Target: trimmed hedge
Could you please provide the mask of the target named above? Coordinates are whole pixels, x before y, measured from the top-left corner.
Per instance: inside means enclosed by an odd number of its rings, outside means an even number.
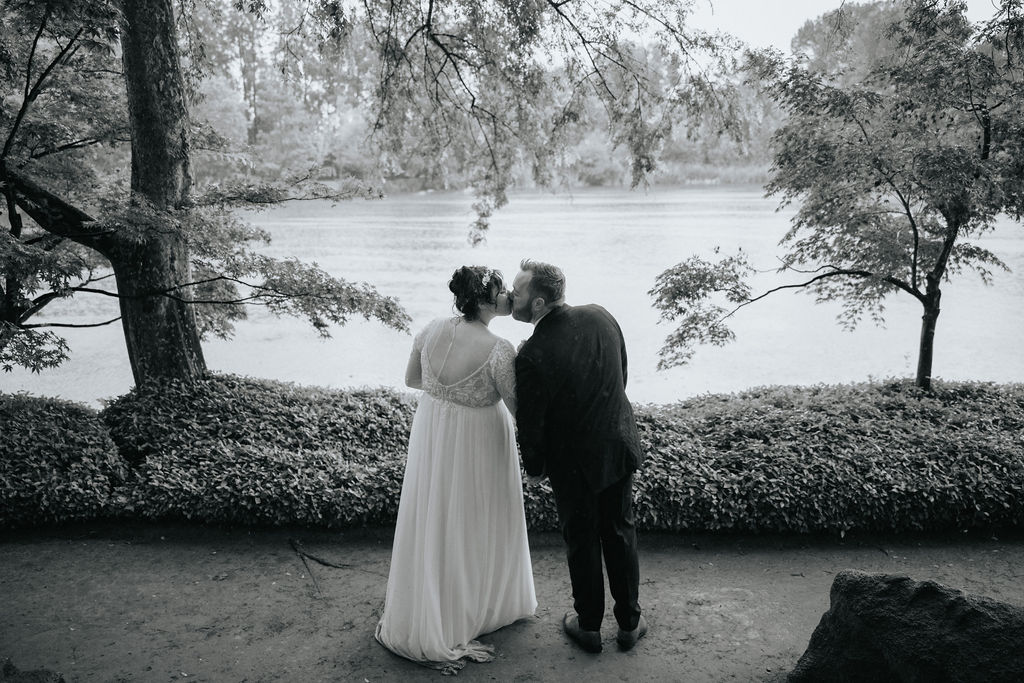
[[[924,392],[904,381],[836,386],[758,388],[733,396],[709,395],[667,407],[647,407],[638,416],[649,458],[637,479],[638,525],[647,529],[804,532],[942,530],[1021,525],[1024,521],[1024,386],[974,383],[938,383],[933,394]]]
[[[293,452],[327,449],[338,452],[346,461],[373,462],[385,455],[405,452],[408,429],[416,405],[414,397],[385,389],[337,391],[237,376],[212,374],[203,380],[189,385],[177,382],[167,382],[137,388],[109,403],[101,414],[124,458],[135,466],[150,457],[186,453],[201,454],[219,448],[254,446]]]
[[[123,484],[128,473],[128,468],[95,411],[82,405],[60,400],[33,397],[22,394],[0,394],[0,527],[15,527],[98,517],[116,513],[124,503],[115,495],[115,489]]]
[[[134,464],[138,478],[127,498],[129,514],[146,519],[183,519],[222,523],[257,524],[303,524],[332,527],[393,523],[397,513],[409,429],[415,408],[415,397],[385,389],[336,391],[228,375],[213,375],[191,385],[175,382],[144,386],[111,402],[101,414],[124,457]]]
[[[1024,525],[1024,385],[937,383],[934,393],[923,393],[904,381],[835,386],[759,388],[736,395],[708,395],[666,406],[637,406],[637,417],[648,459],[636,478],[636,510],[639,527],[646,530],[756,532],[935,531]],[[387,389],[334,391],[232,376],[214,376],[192,385],[169,384],[137,390],[114,401],[99,415],[135,473],[113,497],[122,513],[133,517],[245,524],[298,524],[332,527],[391,524],[395,520],[415,397]],[[532,529],[557,529],[557,518],[547,485],[526,488],[526,515]],[[19,486],[39,491],[39,485],[22,480]],[[35,437],[22,435],[19,444],[30,444]]]
[[[183,519],[211,523],[345,527],[385,524],[396,520],[405,460],[392,455],[378,464],[348,462],[338,452],[329,450],[293,451],[274,446],[232,445],[224,444],[203,452],[179,452],[147,458],[137,469],[138,481],[128,494],[127,508],[136,518],[157,519]]]

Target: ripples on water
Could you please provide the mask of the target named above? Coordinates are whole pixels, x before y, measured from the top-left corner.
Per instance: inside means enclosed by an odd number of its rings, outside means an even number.
[[[776,200],[763,198],[758,188],[689,188],[642,191],[591,189],[569,195],[513,194],[509,205],[494,215],[486,244],[475,249],[466,243],[472,198],[466,193],[431,193],[338,203],[297,203],[251,216],[274,236],[267,253],[316,262],[332,274],[357,282],[366,281],[401,300],[417,329],[434,317],[452,314],[447,279],[460,264],[483,264],[501,269],[510,281],[524,257],[554,262],[566,271],[568,303],[600,303],[617,316],[626,337],[630,363],[629,395],[637,402],[666,402],[706,392],[733,392],[757,385],[835,383],[915,374],[921,306],[907,295],[890,297],[884,329],[867,322],[851,334],[836,324],[837,304],[817,305],[804,293],[780,292],[743,310],[732,319],[737,340],[725,347],[702,347],[687,367],[656,371],[657,352],[670,328],[659,324],[648,293],[658,273],[693,254],[709,256],[716,245],[729,254],[741,246],[759,269],[777,267],[778,241],[788,228],[791,211],[775,212]],[[412,337],[362,320],[334,329],[332,339],[322,340],[300,320],[275,318],[255,309],[231,341],[210,340],[203,345],[212,370],[326,386],[401,386]],[[949,379],[1024,381],[1024,358],[1019,351],[1024,325],[1024,229],[1006,220],[981,243],[1005,260],[1013,273],[996,272],[994,287],[985,287],[976,276],[966,275],[945,286],[936,340],[934,375]],[[67,331],[73,359],[61,368],[36,375],[21,371],[0,376],[0,388],[91,402],[125,393],[133,383],[119,326]],[[54,321],[91,322],[118,315],[114,301],[96,297],[51,310]],[[497,319],[491,329],[518,344],[532,328],[509,319]],[[755,292],[783,283],[775,273],[759,275]]]

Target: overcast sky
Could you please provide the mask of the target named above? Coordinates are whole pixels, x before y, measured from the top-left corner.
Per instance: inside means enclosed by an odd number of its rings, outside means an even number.
[[[790,40],[806,20],[815,18],[840,5],[842,0],[696,0],[692,21],[694,25],[706,30],[721,30],[732,34],[757,47],[773,45],[788,53]],[[969,20],[976,21],[987,19],[994,13],[998,0],[967,0]]]

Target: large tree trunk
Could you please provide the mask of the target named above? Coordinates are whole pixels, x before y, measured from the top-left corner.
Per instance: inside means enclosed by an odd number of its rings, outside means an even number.
[[[179,58],[171,0],[123,0],[125,25],[122,37],[122,56],[127,90],[132,138],[131,186],[134,195],[142,195],[160,209],[180,208],[191,185],[188,111]],[[126,342],[136,385],[152,379],[174,378],[189,381],[206,371],[194,314],[188,302],[162,295],[191,280],[189,251],[182,237],[153,231],[142,243],[122,242],[107,254],[115,271]],[[188,290],[175,290],[174,296],[186,299]]]
[[[925,390],[931,390],[931,380],[934,345],[934,337],[937,319],[940,312],[939,304],[941,292],[936,288],[933,292],[929,292],[928,301],[925,305],[922,321],[916,382],[916,386]]]

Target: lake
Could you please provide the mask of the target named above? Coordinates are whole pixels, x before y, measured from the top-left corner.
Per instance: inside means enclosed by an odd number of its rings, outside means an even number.
[[[707,392],[731,392],[766,384],[844,383],[915,375],[921,306],[908,295],[893,295],[887,303],[885,328],[866,321],[852,333],[837,324],[838,304],[816,304],[808,294],[784,290],[743,309],[732,318],[737,340],[725,347],[700,347],[688,366],[658,372],[657,353],[670,328],[660,323],[648,292],[660,272],[694,254],[710,257],[717,245],[727,254],[742,246],[761,273],[755,281],[755,293],[791,280],[774,273],[781,252],[776,244],[789,227],[792,210],[776,211],[777,200],[764,198],[759,187],[696,187],[652,190],[588,189],[566,194],[519,192],[494,216],[486,244],[474,248],[467,243],[473,197],[465,192],[415,194],[339,203],[299,202],[251,215],[252,221],[273,234],[267,254],[313,261],[334,275],[376,286],[381,292],[398,297],[413,319],[413,330],[454,310],[446,284],[457,266],[474,263],[499,268],[510,281],[524,256],[561,265],[567,277],[568,303],[600,303],[618,318],[626,338],[630,367],[628,393],[636,403],[663,403]],[[380,386],[401,387],[412,336],[360,320],[332,329],[333,338],[324,340],[300,320],[276,318],[257,308],[230,341],[209,340],[203,346],[211,370],[327,387]],[[995,273],[993,287],[986,287],[976,275],[964,274],[945,286],[936,339],[933,376],[953,380],[1024,381],[1024,354],[1020,352],[1024,328],[1024,228],[1005,219],[978,243],[999,255],[1013,271]],[[133,383],[119,324],[101,328],[66,330],[73,356],[64,366],[35,375],[23,370],[0,374],[0,390],[63,397],[92,404],[125,393]],[[116,303],[105,297],[86,297],[49,308],[50,321],[85,323],[117,316]],[[492,322],[492,330],[518,344],[533,328],[503,317]]]

